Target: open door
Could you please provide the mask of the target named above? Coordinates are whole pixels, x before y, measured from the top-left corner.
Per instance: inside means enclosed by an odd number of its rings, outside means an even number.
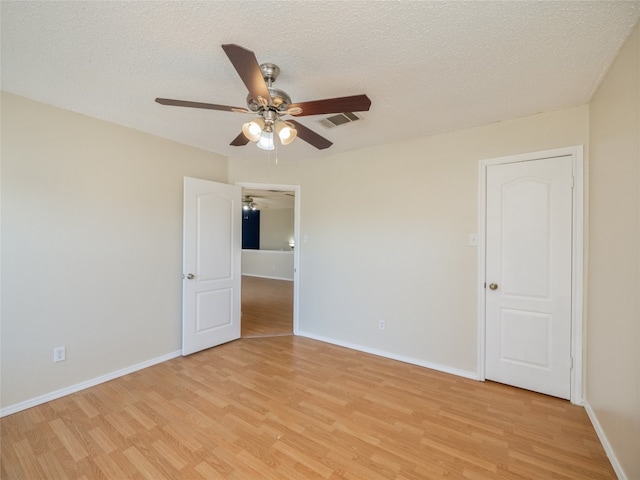
[[[241,187],[194,178],[184,177],[183,261],[183,293],[182,356],[240,338],[241,240]]]

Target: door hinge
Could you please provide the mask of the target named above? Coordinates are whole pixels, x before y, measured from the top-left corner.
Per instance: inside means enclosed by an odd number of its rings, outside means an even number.
[[[574,366],[574,361],[573,357],[570,357],[570,370],[573,370]]]
[[[575,187],[575,176],[572,175],[571,180],[571,188],[574,189]]]

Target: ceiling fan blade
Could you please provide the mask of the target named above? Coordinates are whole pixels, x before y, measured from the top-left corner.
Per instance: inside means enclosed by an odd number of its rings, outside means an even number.
[[[359,95],[304,102],[290,104],[288,109],[297,108],[302,108],[302,113],[291,113],[293,116],[301,116],[327,114],[349,112],[368,111],[371,105],[371,101],[365,94]]]
[[[230,144],[230,145],[235,146],[243,146],[249,143],[250,140],[243,134],[245,133],[240,132],[240,133]]]
[[[222,47],[236,70],[243,81],[251,96],[261,104],[261,97],[267,105],[271,105],[272,101],[259,64],[253,52],[235,44],[224,44]]]
[[[248,109],[239,107],[234,107],[207,103],[187,101],[170,99],[162,98],[156,98],[155,101],[160,104],[165,105],[207,109],[225,111],[235,112],[242,113],[250,113]]]
[[[286,121],[294,125],[297,131],[297,137],[310,144],[318,149],[325,149],[331,146],[333,143],[300,123],[293,120],[288,120]]]

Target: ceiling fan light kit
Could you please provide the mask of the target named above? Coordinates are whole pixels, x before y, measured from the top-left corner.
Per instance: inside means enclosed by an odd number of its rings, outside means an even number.
[[[371,102],[365,94],[297,103],[293,104],[287,92],[271,87],[281,71],[277,65],[270,63],[259,65],[253,52],[235,44],[221,45],[249,92],[246,100],[247,108],[162,98],[155,98],[157,103],[164,105],[217,110],[239,113],[256,113],[258,117],[242,125],[242,131],[230,144],[234,146],[242,146],[251,141],[256,143],[259,148],[267,150],[274,150],[274,132],[283,146],[288,144],[298,137],[318,149],[324,149],[333,145],[330,141],[298,122],[284,120],[280,117],[287,115],[296,117],[300,116],[334,114],[369,110]]]
[[[269,132],[265,130],[263,130],[257,143],[257,147],[264,150],[274,150],[275,146],[274,143],[274,139],[273,132]]]
[[[295,139],[297,135],[297,131],[294,126],[290,123],[285,121],[281,121],[276,124],[276,132],[280,140],[283,145],[287,145],[291,143]]]
[[[242,130],[243,134],[251,141],[257,142],[260,138],[265,125],[265,121],[259,117],[242,125]]]

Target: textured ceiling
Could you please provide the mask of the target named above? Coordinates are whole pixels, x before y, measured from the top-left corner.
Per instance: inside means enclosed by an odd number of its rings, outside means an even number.
[[[256,206],[259,210],[268,209],[293,209],[295,200],[295,192],[291,191],[281,191],[258,189],[243,188],[242,191],[243,195],[243,199],[247,197],[251,198]]]
[[[600,1],[412,2],[306,1],[284,2],[231,1],[191,2],[129,1],[125,2],[1,1],[1,86],[3,90],[231,157],[263,158],[266,154],[251,144],[244,147],[228,146],[248,117],[242,114],[156,105],[155,96],[244,107],[247,91],[219,45],[232,42],[254,51],[260,63],[275,62],[283,71],[274,86],[286,91],[296,102],[367,93],[373,103],[370,111],[363,114],[362,121],[329,130],[317,122],[324,116],[302,117],[298,120],[335,143],[322,153],[300,140],[279,149],[278,158],[302,158],[331,154],[555,110],[588,102],[604,73],[640,15],[640,1]]]

